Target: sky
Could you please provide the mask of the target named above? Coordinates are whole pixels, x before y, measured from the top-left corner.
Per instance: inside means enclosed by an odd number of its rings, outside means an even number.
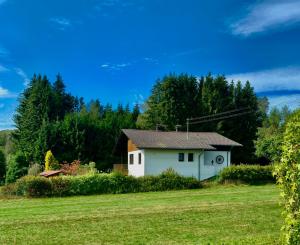
[[[200,76],[208,73],[225,75],[230,80],[250,81],[258,96],[268,96],[271,106],[280,106],[287,105],[291,108],[300,107],[300,0],[292,0],[273,1],[267,0],[256,1],[238,0],[65,0],[0,0],[0,129],[13,128],[13,115],[18,103],[18,96],[25,89],[34,73],[47,75],[52,82],[58,72],[62,75],[68,91],[74,95],[83,97],[87,100],[98,98],[103,104],[112,103],[114,107],[119,103],[127,104],[142,103],[147,99],[156,80],[171,72],[184,73]]]

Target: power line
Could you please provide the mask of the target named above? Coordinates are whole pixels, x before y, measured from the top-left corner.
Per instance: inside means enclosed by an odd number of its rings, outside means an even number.
[[[248,107],[242,107],[244,108],[240,108],[232,110],[231,110],[224,112],[213,114],[205,116],[194,118],[193,118],[188,119],[192,121],[195,120],[199,120],[208,118],[213,117],[224,115],[233,113],[242,111],[251,109]]]
[[[187,141],[189,138],[189,126],[194,124],[198,124],[208,122],[219,120],[222,120],[235,117],[240,116],[254,112],[253,110],[248,107],[243,107],[245,108],[241,108],[228,111],[220,113],[210,115],[196,118],[191,119],[187,118],[186,122],[187,126]],[[191,123],[191,120],[199,120],[197,121],[192,121]]]
[[[197,121],[193,122],[189,122],[189,125],[198,124],[212,121],[221,120],[222,120],[235,117],[251,113],[253,112],[253,110],[249,110],[249,111],[242,112],[229,115],[221,117],[213,118],[210,119]]]

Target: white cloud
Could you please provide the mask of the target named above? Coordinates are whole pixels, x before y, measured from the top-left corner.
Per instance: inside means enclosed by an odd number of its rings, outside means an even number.
[[[300,90],[300,67],[285,67],[281,68],[266,70],[252,72],[227,75],[228,82],[232,80],[236,81],[240,80],[241,82],[250,81],[256,92],[272,91],[289,90]]]
[[[58,28],[60,30],[64,30],[72,25],[71,21],[69,19],[62,17],[54,17],[49,20],[54,23]]]
[[[292,25],[296,23],[300,23],[300,1],[298,0],[275,1],[269,0],[265,0],[249,7],[247,15],[234,23],[233,22],[230,26],[233,34],[237,35],[248,36],[255,33],[267,31],[267,30],[276,28],[280,28]]]
[[[10,70],[6,67],[0,64],[0,72],[6,72]]]
[[[156,64],[156,65],[160,63],[159,62],[158,59],[157,59],[150,57],[146,57],[142,60],[149,63]]]
[[[17,97],[16,94],[12,93],[7,89],[0,86],[0,98],[13,98]]]
[[[106,63],[99,66],[103,69],[104,69],[112,71],[119,71],[124,69],[132,65],[131,63],[126,63],[114,64]]]
[[[27,86],[29,84],[30,80],[25,72],[20,68],[15,68],[15,70],[18,76],[19,75],[23,80],[24,87],[25,86]]]

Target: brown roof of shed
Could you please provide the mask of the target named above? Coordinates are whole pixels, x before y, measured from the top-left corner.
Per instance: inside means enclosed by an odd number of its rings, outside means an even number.
[[[169,132],[146,130],[122,129],[123,133],[139,148],[144,149],[142,148],[171,149],[203,149],[212,150],[217,149],[213,146],[242,146],[242,145],[219,134],[214,132],[189,132],[189,136],[187,140],[187,132]]]
[[[40,176],[46,177],[50,177],[60,175],[58,174],[64,173],[63,170],[47,170],[49,171],[45,171],[41,173],[40,172]]]

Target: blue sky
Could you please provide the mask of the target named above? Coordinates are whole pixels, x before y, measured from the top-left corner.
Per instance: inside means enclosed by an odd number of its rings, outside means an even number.
[[[82,96],[87,100],[98,97],[102,103],[141,103],[147,98],[156,79],[171,72],[186,72],[197,76],[204,75],[210,72],[214,74],[224,74],[230,79],[245,81],[249,79],[258,95],[268,95],[272,106],[282,106],[287,103],[292,109],[300,105],[300,0],[271,1],[269,0],[255,1],[228,0],[224,1],[208,0],[94,0],[51,0],[46,1],[34,0],[0,0],[0,129],[12,128],[12,116],[17,105],[17,96],[23,90],[34,73],[44,73],[53,81],[58,72],[62,74],[68,91],[75,95]]]

